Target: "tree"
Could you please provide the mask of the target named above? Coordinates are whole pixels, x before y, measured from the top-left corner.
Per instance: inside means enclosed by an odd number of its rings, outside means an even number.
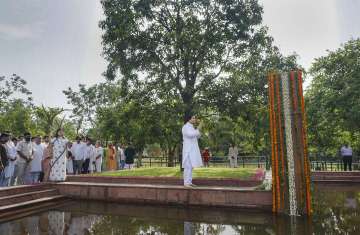
[[[26,131],[32,130],[36,127],[32,119],[32,106],[33,108],[31,93],[26,87],[26,81],[19,76],[14,74],[10,77],[0,76],[0,131],[3,130],[11,131],[14,135],[22,135]]]
[[[11,101],[4,106],[0,115],[0,130],[4,130],[9,131],[13,134],[17,136],[22,135],[27,131],[36,132],[36,126],[32,118],[32,111],[31,106],[27,106],[21,99],[16,99]]]
[[[334,155],[343,142],[352,142],[356,150],[360,151],[360,95],[359,91],[360,87],[360,39],[350,40],[335,51],[329,51],[327,55],[316,59],[311,68],[310,73],[313,78],[309,89],[306,93],[306,100],[309,123],[310,144],[313,149]]]
[[[114,84],[108,83],[100,83],[93,86],[87,87],[83,84],[79,84],[79,91],[75,91],[70,87],[66,90],[63,91],[68,100],[68,104],[70,104],[73,106],[72,113],[71,117],[76,125],[76,131],[77,135],[80,132],[81,128],[85,127],[88,129],[94,126],[95,122],[94,123],[95,113],[96,109],[100,106],[107,105],[110,98],[113,102],[116,95],[112,88]]]
[[[32,105],[32,99],[31,94],[32,94],[26,87],[26,81],[19,76],[15,74],[14,73],[11,77],[7,78],[4,76],[0,76],[0,112],[4,110],[3,109],[8,103],[17,99],[21,100],[23,102],[27,105]],[[24,95],[26,99],[24,101]]]
[[[181,98],[185,114],[191,113],[194,109],[196,96],[200,90],[206,90],[219,76],[223,76],[227,69],[242,61],[243,54],[250,53],[250,45],[255,46],[259,35],[262,9],[256,0],[245,1],[241,0],[207,0],[203,1],[187,0],[162,0],[158,1],[146,0],[135,1],[131,0],[104,0],[102,3],[106,19],[100,22],[100,27],[104,30],[103,41],[105,58],[109,61],[108,69],[105,74],[108,79],[114,79],[120,70],[122,83],[126,86],[134,85],[140,76],[158,89]]]
[[[55,128],[59,128],[64,120],[64,118],[60,120],[60,122],[57,127],[55,127],[55,124],[59,115],[64,112],[64,108],[56,108],[46,107],[43,105],[40,107],[36,107],[35,110],[35,114],[37,118],[39,125],[39,127],[43,130],[45,134],[50,135],[51,131],[55,131]]]

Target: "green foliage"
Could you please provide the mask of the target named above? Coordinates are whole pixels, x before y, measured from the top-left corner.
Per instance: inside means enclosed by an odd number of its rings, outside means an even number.
[[[63,108],[58,108],[44,107],[43,105],[35,108],[35,115],[37,119],[37,122],[38,126],[43,133],[47,135],[51,135],[50,134],[55,132],[57,128],[61,127],[64,121],[64,118],[60,119],[58,116],[65,111],[64,110]]]
[[[108,69],[105,74],[107,78],[111,80],[119,76],[125,91],[129,87],[137,85],[140,76],[144,78],[149,86],[161,93],[166,93],[172,95],[174,100],[180,100],[183,112],[190,113],[195,107],[200,91],[208,89],[215,80],[229,67],[241,62],[243,54],[250,53],[262,34],[260,23],[262,10],[258,2],[254,0],[246,1],[222,1],[218,0],[212,1],[157,1],[143,0],[139,1],[123,0],[102,1],[103,8],[106,18],[100,22],[100,26],[104,32],[103,41],[105,58],[109,61]],[[120,70],[121,75],[116,73]]]
[[[70,89],[64,91],[69,103],[74,106],[73,117],[78,124],[78,130],[84,130],[89,135],[109,141],[120,142],[131,141],[140,152],[148,145],[159,144],[169,158],[173,158],[181,142],[181,130],[184,113],[194,111],[206,124],[204,130],[205,134],[201,142],[202,147],[208,146],[217,153],[226,154],[230,142],[235,142],[240,145],[241,151],[249,153],[263,153],[267,151],[267,140],[268,132],[266,75],[268,71],[297,68],[296,55],[285,57],[280,54],[278,49],[272,45],[273,39],[267,35],[267,29],[261,26],[261,8],[256,1],[147,1],[110,0],[102,2],[106,18],[100,22],[100,27],[104,30],[103,41],[105,58],[109,61],[108,69],[105,75],[108,81],[89,87],[80,84],[78,91]]]
[[[10,77],[0,76],[0,131],[4,130],[13,132],[13,134],[18,135],[22,135],[24,132],[35,129],[35,125],[32,119],[32,100],[31,93],[26,87],[26,81],[19,76],[14,74]]]
[[[32,108],[23,103],[23,101],[18,99],[10,102],[3,106],[3,111],[0,115],[0,130],[11,131],[14,135],[18,136],[23,134],[28,131],[35,131],[35,124],[32,119]]]
[[[7,78],[4,76],[0,76],[0,112],[3,112],[5,107],[9,102],[14,101],[18,99],[22,101],[28,105],[31,105],[32,99],[31,94],[32,94],[26,87],[26,81],[19,76],[15,74],[14,73],[11,77]]]
[[[74,137],[74,128],[72,123],[63,116],[63,117],[58,116],[64,111],[62,108],[54,108],[41,106],[37,107],[32,102],[31,92],[26,87],[27,82],[18,75],[15,74],[8,78],[1,76],[0,79],[0,132],[5,130],[11,132],[15,136],[19,136],[24,134],[24,132],[30,132],[34,135],[48,135],[55,131],[56,128],[63,127],[68,137]]]
[[[355,40],[351,40],[335,51],[329,51],[327,56],[318,58],[312,66],[310,73],[313,77],[311,85],[309,89],[306,93],[306,101],[309,127],[310,147],[315,152],[321,152],[328,155],[335,155],[339,149],[341,145],[347,142],[351,143],[355,151],[359,152],[360,148],[360,52],[360,39]]]

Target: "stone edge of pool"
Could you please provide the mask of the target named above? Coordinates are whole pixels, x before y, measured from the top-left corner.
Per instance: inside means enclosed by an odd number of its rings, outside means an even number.
[[[254,187],[232,187],[210,186],[200,186],[192,188],[187,188],[180,185],[141,184],[95,182],[94,182],[66,182],[54,184],[61,194],[67,197],[78,199],[99,200],[108,202],[129,203],[154,204],[188,206],[223,207],[264,210],[271,211],[272,199],[271,191],[263,191],[255,190]]]
[[[182,186],[182,180],[176,177],[122,177],[100,176],[69,176],[66,182],[56,183],[50,183],[31,186],[18,186],[0,189],[0,215],[11,213],[15,214],[19,208],[22,212],[31,213],[32,208],[38,208],[48,206],[52,207],[57,201],[65,199],[82,199],[103,201],[108,202],[159,205],[194,206],[209,207],[224,207],[238,209],[246,209],[266,211],[271,211],[272,203],[272,195],[271,191],[263,191],[255,189],[263,182],[261,180],[247,179],[249,180],[233,179],[207,178],[194,179],[194,183],[199,187],[191,188],[186,188]],[[351,185],[360,183],[360,171],[346,172],[329,172],[317,171],[312,173],[312,181],[319,187],[328,188],[332,188],[331,184],[340,185]]]

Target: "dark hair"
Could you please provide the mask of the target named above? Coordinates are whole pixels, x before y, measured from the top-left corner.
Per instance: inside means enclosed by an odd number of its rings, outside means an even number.
[[[185,115],[184,119],[184,123],[186,123],[195,115],[191,113],[189,113]]]
[[[42,139],[48,138],[50,136],[46,135],[42,137],[44,138]]]
[[[5,132],[6,133],[1,133],[0,137],[2,138],[3,137],[9,137],[9,134]]]
[[[81,138],[80,136],[76,136],[76,139],[77,141],[82,139]]]
[[[24,136],[29,136],[30,135],[31,137],[31,133],[30,132],[26,132],[25,131]]]
[[[59,138],[59,133],[62,129],[63,128],[58,128],[56,131],[54,136],[56,137],[54,138]]]
[[[13,142],[19,140],[15,137],[14,137],[11,139]]]

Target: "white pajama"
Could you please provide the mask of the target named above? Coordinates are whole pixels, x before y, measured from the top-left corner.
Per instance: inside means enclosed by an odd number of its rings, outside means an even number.
[[[187,155],[185,160],[184,163],[183,167],[184,169],[184,173],[183,178],[184,176],[184,185],[188,185],[192,184],[192,172],[193,168],[190,160],[190,156],[188,155]]]
[[[102,159],[100,159],[102,158],[98,159],[95,161],[96,171],[96,172],[100,173],[101,171],[102,163]]]
[[[230,157],[230,167],[233,168],[237,167],[237,157],[234,157],[234,159]]]

